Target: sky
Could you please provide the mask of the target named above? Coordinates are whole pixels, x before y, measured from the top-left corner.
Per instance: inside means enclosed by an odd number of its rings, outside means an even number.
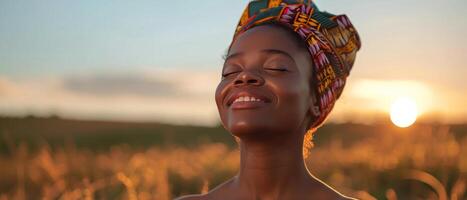
[[[214,91],[221,77],[222,57],[231,41],[234,29],[248,0],[159,1],[115,1],[11,0],[0,0],[0,115],[11,115],[18,116],[30,114],[45,116],[55,114],[69,118],[135,121],[158,121],[179,124],[217,125],[219,120],[214,100]],[[416,100],[420,114],[434,120],[451,123],[467,122],[467,83],[464,79],[467,74],[467,1],[463,0],[394,0],[390,1],[370,0],[317,0],[316,3],[320,9],[335,14],[346,14],[357,29],[362,40],[362,45],[342,96],[337,103],[330,117],[329,121],[349,121],[370,122],[373,115],[385,113],[393,100],[401,96],[408,96]]]

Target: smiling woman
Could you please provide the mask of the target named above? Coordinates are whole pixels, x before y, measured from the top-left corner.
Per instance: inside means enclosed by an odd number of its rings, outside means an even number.
[[[192,195],[179,198],[182,199],[350,199],[324,183],[310,173],[304,163],[306,152],[304,146],[309,147],[311,135],[324,121],[342,92],[347,77],[353,64],[360,42],[357,34],[347,17],[334,15],[320,11],[311,1],[286,1],[261,0],[250,2],[241,19],[225,60],[222,72],[222,78],[216,90],[215,98],[223,126],[227,130],[239,140],[240,156],[240,169],[237,175],[204,195]]]

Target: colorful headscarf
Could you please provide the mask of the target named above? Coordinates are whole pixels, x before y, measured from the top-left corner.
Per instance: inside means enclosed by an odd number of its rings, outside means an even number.
[[[255,0],[250,2],[244,11],[238,24],[232,42],[233,43],[239,35],[251,28],[266,23],[278,23],[286,26],[290,28],[299,35],[306,42],[314,67],[313,79],[314,78],[320,112],[321,113],[317,120],[312,124],[311,128],[315,128],[322,124],[332,109],[336,101],[340,96],[342,92],[347,78],[353,65],[357,52],[360,48],[361,43],[357,32],[346,15],[335,15],[325,12],[320,11],[311,0]]]

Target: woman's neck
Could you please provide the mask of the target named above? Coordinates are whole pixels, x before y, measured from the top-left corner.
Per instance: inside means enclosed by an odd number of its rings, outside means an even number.
[[[308,182],[310,176],[303,159],[303,136],[300,134],[294,134],[296,137],[289,136],[280,138],[260,137],[263,139],[242,139],[240,146],[240,150],[241,156],[239,173],[235,181],[240,190],[245,194],[249,194],[247,198],[258,199],[276,199],[284,195],[296,193],[301,188]]]

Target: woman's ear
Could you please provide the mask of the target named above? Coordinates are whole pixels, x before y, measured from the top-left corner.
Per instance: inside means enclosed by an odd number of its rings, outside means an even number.
[[[309,104],[308,111],[310,115],[310,120],[308,123],[307,127],[308,129],[311,128],[318,118],[320,116],[321,112],[317,103],[317,99],[315,96],[314,92],[311,92],[310,94],[311,98],[309,100]]]
[[[312,105],[311,108],[313,115],[317,117],[321,114],[318,106],[314,105]]]
[[[310,113],[312,113],[312,115],[316,118],[321,114],[318,104],[318,102],[315,92],[311,92],[310,95],[311,93],[310,104]]]

